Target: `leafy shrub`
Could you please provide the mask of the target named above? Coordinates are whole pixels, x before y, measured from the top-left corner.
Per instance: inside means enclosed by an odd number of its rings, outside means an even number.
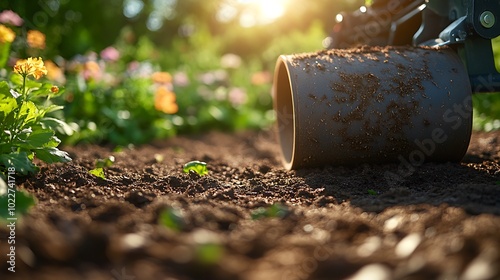
[[[29,58],[25,60],[19,60],[14,67],[14,73],[11,77],[10,82],[0,81],[0,131],[2,131],[0,138],[0,168],[4,175],[7,168],[14,166],[17,172],[24,175],[38,171],[32,160],[36,157],[48,163],[59,162],[66,162],[71,160],[66,152],[60,151],[57,147],[61,141],[55,136],[54,127],[65,127],[65,123],[57,119],[46,117],[48,113],[62,109],[62,107],[45,102],[46,105],[38,105],[37,100],[43,99],[47,101],[59,93],[59,88],[51,85],[37,82],[29,79],[30,75],[36,79],[48,73],[41,58]]]
[[[117,145],[140,144],[149,142],[153,139],[169,137],[179,134],[194,133],[215,129],[232,131],[242,129],[257,129],[269,126],[274,120],[271,103],[271,75],[269,71],[263,71],[260,65],[243,62],[241,57],[234,54],[219,55],[215,49],[205,50],[203,57],[196,54],[196,49],[187,52],[193,55],[191,60],[167,72],[160,64],[163,57],[183,57],[187,55],[180,50],[165,50],[158,54],[159,64],[144,59],[143,49],[151,50],[148,38],[141,38],[137,47],[137,52],[131,52],[131,47],[118,40],[117,45],[124,50],[115,49],[115,59],[111,59],[103,50],[100,54],[92,53],[65,62],[66,93],[55,101],[65,107],[63,116],[77,131],[71,136],[63,139],[68,145],[83,142],[111,143]],[[193,42],[199,40],[192,37]],[[198,36],[208,36],[206,33]],[[136,58],[130,53],[136,53]],[[167,60],[163,65],[169,65]]]

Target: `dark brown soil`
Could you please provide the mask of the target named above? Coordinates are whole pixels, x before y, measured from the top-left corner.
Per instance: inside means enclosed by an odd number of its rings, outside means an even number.
[[[352,277],[356,279],[500,279],[500,132],[474,134],[469,150],[462,163],[430,163],[414,168],[403,164],[369,165],[353,167],[329,167],[288,172],[280,166],[278,146],[271,132],[249,132],[233,135],[214,133],[193,137],[181,137],[119,152],[100,146],[80,146],[67,148],[75,160],[67,164],[44,166],[36,177],[19,182],[19,187],[35,195],[39,202],[16,226],[16,273],[7,272],[8,227],[1,226],[0,261],[0,279],[341,279]],[[95,161],[114,154],[117,162],[106,170],[107,181],[88,174]],[[182,164],[192,160],[206,161],[211,172],[205,177],[182,173]],[[170,226],[160,223],[158,218],[169,215]]]

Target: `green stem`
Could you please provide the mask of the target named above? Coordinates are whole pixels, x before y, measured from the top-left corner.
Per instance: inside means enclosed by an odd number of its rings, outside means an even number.
[[[20,104],[17,110],[13,128],[11,130],[11,137],[10,141],[12,142],[20,131],[20,127],[22,124],[20,121],[20,112],[23,105],[25,103],[27,99],[26,84],[26,76],[28,75],[22,75],[23,79],[22,93],[21,91],[22,96]]]
[[[23,75],[23,84],[22,89],[23,103],[22,101],[21,106],[27,99],[26,84],[26,79],[27,75]]]

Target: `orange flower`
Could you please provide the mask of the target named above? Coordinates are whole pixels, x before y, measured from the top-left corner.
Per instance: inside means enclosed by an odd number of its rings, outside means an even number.
[[[155,109],[159,111],[161,111],[167,114],[174,114],[178,112],[178,106],[176,103],[176,98],[175,93],[174,93],[165,87],[161,85],[157,90],[155,94]]]
[[[272,82],[272,78],[271,74],[267,71],[263,71],[261,72],[257,72],[252,74],[251,79],[251,83],[254,85],[262,85],[267,84]]]
[[[27,42],[29,46],[33,48],[44,49],[46,45],[45,46],[45,41],[46,37],[45,36],[42,32],[35,30],[29,30],[27,34]]]
[[[56,81],[60,83],[64,83],[65,79],[64,73],[63,72],[55,63],[50,60],[48,60],[44,63],[47,70],[47,78],[52,81]]]
[[[58,93],[59,92],[59,88],[56,86],[52,86],[50,90],[51,90],[52,93]]]
[[[86,80],[92,79],[96,80],[100,80],[101,76],[102,78],[102,73],[100,65],[95,61],[88,61],[84,64],[84,68],[83,75]]]
[[[24,77],[31,75],[36,79],[38,79],[47,74],[47,70],[42,59],[43,58],[33,58],[31,57],[26,60],[19,60],[17,61],[15,66],[14,67],[14,72],[23,76]]]
[[[0,43],[9,43],[13,42],[16,36],[14,32],[9,28],[3,25],[0,25]]]
[[[168,84],[172,82],[172,76],[167,72],[156,72],[152,74],[152,79],[154,83],[164,84]]]

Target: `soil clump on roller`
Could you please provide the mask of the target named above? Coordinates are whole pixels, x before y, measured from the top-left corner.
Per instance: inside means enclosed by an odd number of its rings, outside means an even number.
[[[117,152],[102,146],[79,146],[62,148],[70,152],[74,160],[69,164],[41,165],[41,172],[33,178],[16,180],[18,187],[36,196],[38,202],[16,225],[16,273],[7,272],[8,227],[1,227],[0,260],[0,279],[313,279],[416,279],[500,279],[500,132],[474,133],[467,154],[461,163],[427,163],[417,166],[404,162],[381,165],[362,165],[351,167],[328,167],[290,171],[283,169],[280,162],[279,147],[272,131],[229,134],[217,133],[175,138]],[[89,174],[96,160],[115,156],[115,164],[105,169],[106,181]],[[193,160],[205,161],[210,172],[205,176],[183,173],[182,165]]]

